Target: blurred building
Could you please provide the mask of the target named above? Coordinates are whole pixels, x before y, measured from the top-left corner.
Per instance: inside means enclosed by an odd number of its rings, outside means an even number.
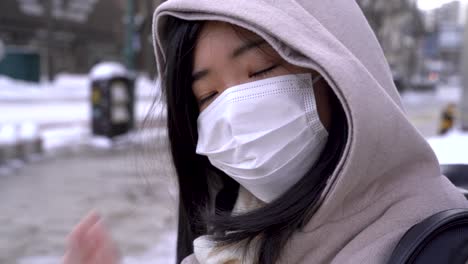
[[[421,66],[421,56],[420,47],[425,31],[421,13],[419,11],[415,0],[356,0],[362,9],[381,44],[382,48],[395,76],[408,80],[414,75],[418,73]]]
[[[458,24],[460,19],[460,9],[461,5],[459,1],[452,1],[454,2],[450,2],[443,5],[439,8],[434,11],[435,20],[436,24],[441,22],[449,24]]]
[[[444,64],[441,75],[446,77],[457,74],[459,73],[461,52],[463,40],[463,26],[459,24],[460,2],[454,1],[455,2],[447,3],[435,11],[435,33],[437,34],[438,50],[437,58]]]
[[[465,10],[466,14],[466,18],[464,36],[464,41],[463,41],[461,69],[460,71],[462,79],[463,94],[460,107],[461,117],[461,126],[464,131],[468,131],[468,9]]]
[[[135,58],[135,63],[137,70],[145,72],[152,77],[156,74],[156,63],[154,53],[152,37],[152,19],[153,13],[159,4],[165,1],[163,0],[136,0],[132,2],[134,2],[136,7],[135,16],[135,39],[137,51]],[[127,0],[119,0],[125,2],[129,0]]]
[[[431,74],[439,79],[445,80],[452,76],[459,74],[460,64],[460,53],[462,48],[463,38],[463,26],[460,22],[460,10],[461,6],[459,1],[454,1],[443,5],[439,8],[424,13],[424,19],[427,33],[424,39],[423,51],[425,68],[423,73]]]
[[[7,53],[21,54],[17,56],[23,58],[22,53],[37,54],[40,61],[40,71],[42,75],[51,77],[60,72],[87,73],[94,64],[103,60],[125,61],[125,51],[130,49],[135,70],[154,73],[154,57],[151,46],[151,18],[154,8],[159,4],[160,0],[0,0],[0,40],[5,44]],[[14,61],[16,56],[9,59]],[[15,60],[21,62],[21,58]],[[131,22],[132,26],[127,25]]]

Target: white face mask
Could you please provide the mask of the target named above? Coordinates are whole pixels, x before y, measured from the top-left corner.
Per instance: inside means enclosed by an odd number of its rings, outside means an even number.
[[[206,109],[202,111],[198,119],[198,131],[199,137],[196,152],[209,158],[212,165],[223,171],[258,198],[267,203],[272,201],[280,196],[300,180],[312,167],[318,159],[326,144],[328,137],[328,133],[319,119],[313,88],[313,84],[316,80],[312,81],[311,74],[299,74],[276,77],[239,85],[226,90],[215,99]]]

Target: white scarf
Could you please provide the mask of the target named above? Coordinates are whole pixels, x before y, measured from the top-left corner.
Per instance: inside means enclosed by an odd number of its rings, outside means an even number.
[[[253,257],[256,252],[253,251],[255,247],[249,247],[244,261],[240,258],[244,255],[239,246],[230,246],[219,248],[215,247],[212,241],[208,235],[204,235],[194,240],[194,254],[189,256],[181,264],[253,264]],[[238,198],[233,210],[234,213],[244,213],[258,208],[264,205],[264,203],[258,199],[245,189],[240,186]]]

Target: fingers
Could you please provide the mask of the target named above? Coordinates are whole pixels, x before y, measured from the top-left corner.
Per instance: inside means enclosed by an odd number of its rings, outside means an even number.
[[[73,230],[70,234],[68,238],[68,241],[72,243],[76,242],[78,243],[82,242],[85,238],[86,233],[88,232],[90,228],[94,225],[100,220],[100,217],[95,211],[91,212],[82,220],[80,222]]]
[[[63,264],[113,264],[118,263],[120,258],[117,249],[105,227],[105,226],[101,218],[95,213],[90,213],[76,226],[70,235],[68,249],[63,259]]]
[[[91,213],[83,219],[73,230],[69,237],[69,242],[68,249],[63,259],[63,264],[115,264],[119,262],[120,258],[118,251],[105,227],[105,226],[101,218],[95,213]]]
[[[90,227],[88,231],[85,235],[85,239],[86,243],[83,246],[84,251],[88,254],[84,254],[84,259],[88,261],[96,257],[97,253],[103,250],[107,244],[112,243],[104,227],[102,220],[98,220],[94,225]]]
[[[64,256],[62,263],[67,264],[81,264],[85,253],[84,245],[86,244],[86,234],[92,226],[98,222],[100,218],[97,213],[91,212],[84,218],[80,222],[71,232],[67,239],[67,251]]]
[[[119,262],[119,254],[117,249],[105,227],[102,220],[100,220],[90,229],[87,235],[87,239],[92,239],[94,242],[94,248],[88,251],[92,254],[86,256],[85,263],[94,264],[113,264]]]

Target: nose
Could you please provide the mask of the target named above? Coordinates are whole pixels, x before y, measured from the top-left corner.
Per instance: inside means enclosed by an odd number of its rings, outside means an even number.
[[[249,82],[249,78],[248,74],[239,72],[237,73],[231,72],[228,74],[223,75],[222,80],[223,85],[222,86],[218,92],[221,93],[230,88],[235,86]]]

